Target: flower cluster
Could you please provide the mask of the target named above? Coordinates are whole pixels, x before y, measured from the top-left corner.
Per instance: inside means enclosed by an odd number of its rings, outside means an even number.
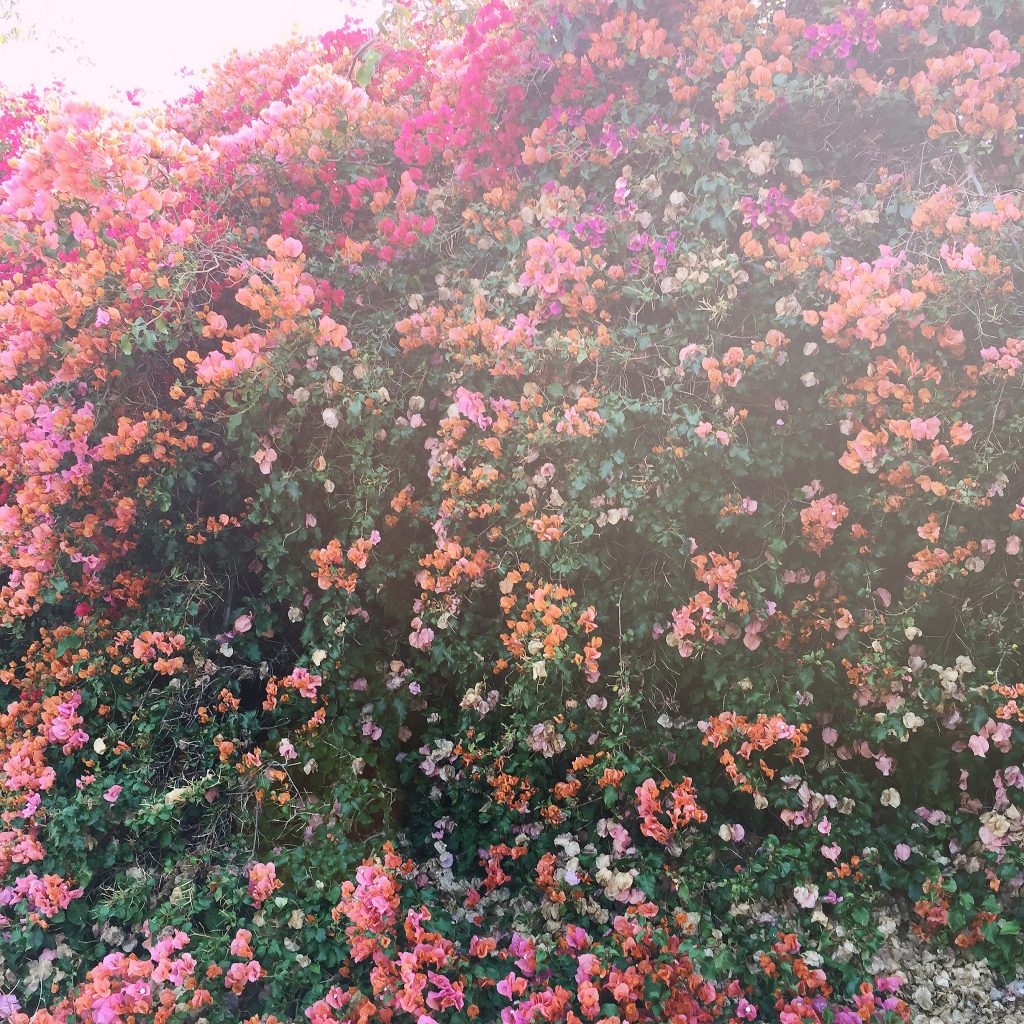
[[[1024,21],[1004,0],[829,0],[764,4],[745,0],[395,0],[380,20],[230,58],[169,107],[109,111],[60,93],[1,97],[0,159],[0,1018],[19,1024],[228,1024],[642,1023],[896,1024],[910,1013],[895,979],[866,970],[887,935],[874,925],[881,905],[901,907],[918,940],[984,958],[1007,981],[1021,968],[1024,880],[1024,504],[1020,453],[1024,448],[1024,217],[1018,189],[1024,115]]]

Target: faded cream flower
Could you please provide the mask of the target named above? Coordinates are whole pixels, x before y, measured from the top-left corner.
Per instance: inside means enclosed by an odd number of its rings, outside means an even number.
[[[805,909],[812,909],[817,903],[819,895],[818,885],[812,884],[795,886],[793,893],[794,897],[798,905]]]

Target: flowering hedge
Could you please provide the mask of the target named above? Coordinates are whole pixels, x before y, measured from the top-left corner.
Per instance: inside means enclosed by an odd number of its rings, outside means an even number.
[[[747,2],[743,0],[455,0],[394,6],[376,34],[357,27],[226,62],[201,91],[162,111],[115,113],[56,97],[7,97],[0,129],[0,577],[0,1018],[23,1024],[490,1022],[879,1022],[907,1019],[899,978],[871,977],[878,908],[899,905],[921,939],[973,950],[1010,978],[1019,964],[1024,876],[1024,613],[1024,285],[1022,169],[1024,13],[1002,0]]]

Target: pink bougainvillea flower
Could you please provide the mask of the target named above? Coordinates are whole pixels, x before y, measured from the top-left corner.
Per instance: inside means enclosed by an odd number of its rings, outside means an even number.
[[[252,456],[259,466],[261,471],[265,475],[269,475],[273,465],[278,457],[277,452],[272,448],[261,448]]]
[[[230,952],[232,956],[240,957],[246,959],[251,959],[254,955],[250,944],[252,939],[252,932],[246,929],[242,928],[237,930],[235,935],[230,944]]]
[[[248,892],[253,901],[254,905],[258,908],[278,889],[282,887],[282,883],[276,876],[276,868],[273,862],[261,863],[257,862],[250,867],[248,875]]]
[[[409,637],[409,644],[420,651],[428,651],[432,644],[434,637],[434,630],[428,627],[420,627],[413,630]]]
[[[758,1014],[758,1006],[750,1002],[745,998],[741,997],[738,1002],[736,1008],[736,1014],[741,1020],[750,1021],[755,1021]]]
[[[984,735],[976,734],[971,736],[968,741],[968,745],[972,752],[978,757],[985,757],[990,747],[989,741]]]

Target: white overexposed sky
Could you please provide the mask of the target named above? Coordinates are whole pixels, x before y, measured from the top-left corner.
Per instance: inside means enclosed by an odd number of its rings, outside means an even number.
[[[234,50],[249,51],[287,40],[293,33],[318,34],[339,27],[346,16],[372,23],[381,12],[384,0],[19,0],[21,26],[29,31],[0,47],[0,84],[18,90],[62,80],[70,90],[87,100],[120,102],[128,89],[142,89],[144,100],[174,99],[199,81],[182,76],[181,68],[199,73]]]

